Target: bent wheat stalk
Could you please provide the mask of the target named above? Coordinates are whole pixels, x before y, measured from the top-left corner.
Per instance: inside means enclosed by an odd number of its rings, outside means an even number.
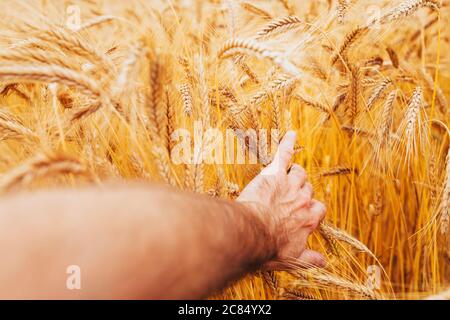
[[[368,27],[357,27],[347,34],[337,53],[332,57],[331,64],[334,65],[339,59],[344,57],[346,53],[351,47],[362,35],[368,31]]]
[[[65,174],[86,175],[88,172],[86,168],[82,163],[75,159],[61,154],[54,154],[52,155],[39,155],[20,166],[10,171],[0,179],[0,190],[6,192],[18,187],[24,188],[37,179],[42,178]]]
[[[236,38],[228,41],[222,46],[217,55],[220,60],[228,58],[234,56],[238,54],[244,54],[249,53],[255,55],[259,57],[268,59],[292,75],[299,76],[300,72],[297,67],[292,64],[285,56],[282,52],[274,51],[259,43],[258,43],[251,39],[242,39]]]
[[[449,226],[450,218],[450,165],[450,147],[447,152],[446,165],[446,173],[443,190],[442,199],[440,206],[440,230],[443,235],[446,236],[448,235]]]
[[[10,82],[33,83],[39,82],[54,83],[59,83],[67,86],[76,88],[81,92],[95,99],[99,98],[102,94],[102,90],[100,86],[96,81],[85,75],[67,68],[54,65],[38,66],[30,65],[32,66],[0,66],[0,81],[5,82]]]
[[[261,17],[266,20],[272,20],[272,15],[266,11],[248,2],[243,2],[239,4],[243,9],[253,14]]]
[[[39,139],[39,136],[30,129],[24,126],[21,121],[8,112],[0,110],[0,133],[4,133],[7,136],[30,137],[34,139]]]
[[[325,271],[325,272],[313,268],[309,268],[296,260],[290,260],[282,262],[289,268],[287,271],[299,279],[292,281],[293,287],[302,288],[307,287],[311,287],[312,283],[315,286],[330,289],[334,288],[337,290],[344,290],[350,293],[373,300],[377,300],[383,297],[367,286],[354,282],[348,280],[338,276],[332,275]]]
[[[113,21],[117,20],[121,20],[122,18],[110,15],[106,15],[102,16],[99,16],[92,19],[83,24],[77,28],[76,29],[75,31],[78,32],[97,26]]]
[[[394,8],[384,15],[379,20],[381,24],[392,22],[411,15],[415,12],[422,7],[429,7],[433,9],[437,10],[440,6],[439,2],[435,0],[407,0],[402,3],[398,6]]]
[[[387,78],[386,79],[382,81],[379,85],[375,87],[371,95],[368,100],[367,105],[367,109],[370,110],[374,104],[378,101],[385,89],[392,83],[391,79]]]
[[[323,221],[319,227],[319,232],[324,235],[328,238],[343,242],[349,245],[355,249],[368,254],[373,257],[375,257],[371,250],[367,248],[368,247],[355,238],[344,231],[329,224]]]
[[[293,28],[297,26],[302,23],[302,20],[296,16],[287,16],[289,17],[285,17],[279,18],[267,24],[262,30],[257,33],[257,38],[259,39],[274,33],[275,31],[279,31]]]

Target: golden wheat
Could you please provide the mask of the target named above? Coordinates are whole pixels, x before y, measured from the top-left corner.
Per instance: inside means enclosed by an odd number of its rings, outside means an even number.
[[[0,14],[0,147],[1,151],[0,174],[2,192],[42,187],[55,184],[75,186],[87,181],[100,184],[107,179],[130,179],[161,180],[169,185],[232,200],[273,156],[270,143],[248,151],[244,157],[258,156],[259,164],[204,164],[201,152],[211,147],[208,141],[188,141],[195,148],[187,164],[174,164],[171,159],[176,142],[169,138],[180,129],[205,134],[207,129],[241,129],[232,136],[240,146],[249,147],[248,128],[261,139],[270,139],[270,128],[279,129],[279,136],[288,129],[296,129],[298,137],[294,162],[304,166],[313,181],[316,197],[327,205],[329,214],[307,246],[326,254],[328,261],[326,269],[307,269],[296,261],[289,262],[291,272],[258,273],[234,284],[215,298],[263,299],[442,298],[448,286],[450,243],[448,234],[449,180],[449,131],[448,104],[450,78],[445,53],[450,49],[446,27],[450,22],[450,8],[446,2],[417,0],[397,1],[179,1],[169,5],[158,1],[104,0],[79,2],[81,24],[68,28],[64,1],[24,1],[19,11],[17,1],[4,0]],[[375,290],[367,286],[367,268],[374,265],[382,269],[381,287]],[[373,4],[382,10],[379,17],[366,23],[367,10]]]

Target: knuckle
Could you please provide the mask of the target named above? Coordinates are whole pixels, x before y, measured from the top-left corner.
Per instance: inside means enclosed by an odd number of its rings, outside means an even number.
[[[327,210],[326,206],[323,203],[319,202],[319,209],[318,211],[319,221],[322,221],[324,218],[326,214]]]
[[[301,190],[300,197],[302,203],[305,204],[310,204],[313,197],[313,190],[311,186],[309,186],[305,185]]]
[[[308,175],[307,174],[304,168],[297,164],[294,164],[292,167],[298,175],[304,176]]]
[[[306,180],[307,176],[307,174],[305,170],[303,169],[299,169],[298,174],[298,175],[301,181],[302,180]]]
[[[305,170],[301,167],[298,165],[293,165],[291,169],[289,174],[293,179],[294,184],[298,185],[303,186],[307,178],[307,174]]]
[[[312,224],[312,229],[313,231],[317,229],[320,223],[320,221],[316,219],[315,219],[313,223]]]
[[[313,188],[311,184],[310,183],[306,183],[305,185],[305,189],[307,193],[310,196],[308,197],[312,197],[313,193]]]
[[[307,227],[310,233],[311,233],[315,230],[316,230],[319,225],[320,221],[316,217],[312,217],[307,225]]]

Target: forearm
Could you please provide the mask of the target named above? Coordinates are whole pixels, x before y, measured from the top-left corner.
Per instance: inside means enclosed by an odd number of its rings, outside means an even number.
[[[39,298],[201,298],[274,256],[275,248],[263,222],[254,212],[237,203],[216,200],[147,185],[117,186],[100,189],[54,191],[18,196],[0,201],[0,250],[2,257],[0,268],[0,297]],[[66,270],[69,265],[78,265],[81,271],[81,290],[67,290],[66,285]]]

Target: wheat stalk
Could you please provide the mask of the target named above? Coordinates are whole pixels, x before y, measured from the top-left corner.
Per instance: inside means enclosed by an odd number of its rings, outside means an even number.
[[[429,7],[433,9],[437,10],[440,6],[438,2],[434,0],[408,0],[403,2],[398,6],[392,9],[380,18],[380,23],[384,24],[385,23],[389,23],[411,15],[415,12],[422,7]]]
[[[192,115],[193,111],[193,103],[192,98],[189,87],[187,84],[183,84],[179,86],[179,90],[181,94],[183,102],[183,107],[185,115],[189,116],[190,117]]]
[[[37,83],[35,82],[57,83],[78,89],[83,93],[89,96],[93,99],[97,99],[103,95],[101,87],[96,81],[85,75],[67,68],[54,65],[49,65],[45,66],[0,66],[0,81],[6,82]]]
[[[169,154],[170,156],[174,146],[174,142],[171,138],[176,128],[176,116],[175,109],[173,105],[170,100],[169,90],[165,87],[164,94],[165,92],[166,117],[167,121],[166,130],[166,139],[167,137],[166,143]]]
[[[423,106],[423,102],[422,91],[421,87],[416,87],[413,93],[409,103],[407,109],[404,120],[404,135],[406,139],[405,145],[406,149],[406,156],[416,152],[417,141],[416,136],[416,129],[420,123],[419,124],[420,111]]]
[[[344,41],[341,45],[338,51],[338,53],[333,56],[331,62],[333,66],[339,59],[344,57],[346,53],[364,33],[366,33],[368,29],[367,27],[355,27],[351,32],[346,35]]]
[[[338,1],[337,14],[337,18],[339,23],[343,23],[348,10],[349,5],[349,0],[340,0]]]
[[[303,290],[299,290],[294,288],[282,288],[281,292],[282,297],[285,298],[292,300],[318,300],[313,295]]]
[[[387,47],[386,50],[388,54],[392,64],[395,68],[399,68],[400,63],[399,60],[397,53],[395,52],[393,48],[389,47]]]
[[[442,199],[440,206],[440,230],[443,235],[447,236],[449,228],[450,216],[449,212],[450,204],[450,147],[447,152],[446,163],[446,172],[443,190]]]
[[[425,70],[421,68],[420,73],[425,81],[430,91],[433,92],[436,88],[436,96],[438,104],[439,104],[440,110],[443,114],[447,114],[448,110],[448,106],[445,95],[444,94],[442,90],[438,84],[435,85],[435,82],[429,73]]]
[[[149,118],[151,127],[152,134],[153,138],[160,138],[160,133],[161,135],[163,129],[163,125],[161,119],[161,111],[160,107],[162,103],[162,95],[161,72],[162,67],[158,61],[154,61],[150,67],[149,82],[150,86],[150,90],[148,94],[148,99],[147,114]]]
[[[185,57],[179,57],[178,60],[179,63],[182,67],[184,72],[184,76],[188,84],[193,87],[195,83],[194,78],[192,74],[191,68],[188,61]]]
[[[355,66],[351,66],[351,83],[350,90],[348,96],[348,108],[351,126],[354,126],[359,112],[359,105],[360,83],[360,71],[359,67]]]
[[[307,287],[313,284],[317,286],[322,286],[326,288],[335,288],[339,290],[344,290],[350,292],[359,296],[365,297],[369,299],[376,300],[381,297],[372,290],[366,286],[356,283],[350,281],[340,277],[324,273],[321,272],[315,269],[305,269],[302,265],[294,261],[290,262],[292,270],[288,271],[300,279],[294,280],[292,284],[297,287]]]
[[[393,109],[394,103],[397,97],[398,90],[392,90],[389,94],[384,104],[381,119],[381,124],[379,132],[380,147],[381,146],[387,145],[391,130],[393,121]]]
[[[243,54],[248,53],[259,56],[259,57],[268,59],[285,70],[287,72],[298,77],[300,74],[299,70],[280,52],[274,51],[268,48],[262,44],[258,43],[252,39],[244,39],[236,38],[228,41],[222,46],[217,55],[220,60],[228,58],[234,56],[238,54]]]
[[[300,24],[302,24],[302,20],[296,16],[289,16],[285,17],[279,18],[270,22],[261,30],[257,33],[257,38],[262,38],[271,34],[277,31],[283,30],[290,29],[299,25]]]
[[[337,241],[341,241],[348,244],[352,247],[357,250],[368,254],[373,257],[376,256],[361,242],[341,229],[336,228],[325,222],[322,222],[319,228],[320,233],[325,235],[329,238],[334,239]]]
[[[53,53],[41,48],[15,47],[17,48],[4,50],[0,51],[0,60],[4,60],[10,62],[22,62],[26,64],[35,63],[42,64],[45,66],[49,64],[48,62],[51,61],[53,65],[57,65],[63,67],[74,70],[79,69],[79,67],[74,62],[69,60],[63,56],[59,54]]]
[[[199,92],[199,96],[201,100],[201,110],[203,125],[207,128],[211,126],[211,112],[209,102],[208,87],[205,73],[203,57],[198,55],[196,63],[198,71],[199,87],[198,85]]]
[[[247,76],[248,78],[256,84],[259,84],[260,82],[257,75],[256,74],[248,65],[249,64],[245,63],[244,58],[242,55],[241,57],[237,57],[234,61],[241,69]]]
[[[372,132],[362,128],[349,125],[344,125],[340,128],[344,131],[347,132],[351,135],[355,134],[362,137],[372,138],[376,137],[376,134]]]
[[[94,18],[79,26],[75,31],[78,32],[104,24],[112,21],[119,20],[120,18],[110,15],[102,15],[104,16],[99,16]]]
[[[172,170],[170,164],[170,159],[166,149],[163,148],[159,146],[156,145],[152,147],[152,152],[154,156],[158,171],[160,175],[168,185],[176,186],[176,181],[173,175]]]
[[[77,160],[61,154],[48,154],[46,155],[40,155],[31,159],[24,164],[10,171],[1,178],[0,186],[0,190],[9,191],[16,188],[29,186],[34,181],[40,178],[50,177],[56,175],[66,174],[83,175],[87,174],[86,168]]]
[[[385,78],[380,84],[374,88],[372,93],[369,98],[367,102],[367,103],[366,107],[369,111],[375,103],[381,96],[384,91],[392,82],[390,78]]]
[[[122,111],[119,104],[113,101],[97,82],[91,78],[81,73],[62,67],[54,65],[48,65],[46,66],[17,66],[13,67],[7,66],[4,67],[0,66],[0,80],[6,82],[36,83],[40,82],[51,83],[57,83],[77,89],[82,93],[91,98],[95,103],[88,107],[76,112],[72,117],[73,122],[74,121],[98,111],[102,105],[112,105],[120,114]]]
[[[261,17],[266,20],[272,20],[272,15],[266,11],[248,2],[243,2],[239,4],[243,9],[251,13]]]
[[[11,114],[3,110],[0,110],[0,132],[5,133],[6,130],[6,136],[11,136],[26,137],[35,139],[39,139],[38,135],[28,128],[24,126],[22,122]]]
[[[261,103],[267,99],[270,95],[274,95],[276,92],[281,91],[288,92],[292,90],[298,83],[300,79],[297,77],[291,77],[287,75],[281,75],[271,82],[266,90],[263,90],[256,93],[250,98],[250,104],[255,105]]]
[[[70,53],[78,55],[80,57],[85,59],[91,63],[101,67],[101,70],[108,74],[115,72],[115,66],[104,54],[100,53],[96,50],[81,37],[76,33],[57,26],[53,26],[48,29],[44,29],[35,31],[31,31],[31,34],[36,37],[30,39],[27,44],[41,46],[47,48],[52,47],[56,45],[63,50]],[[25,32],[30,32],[29,30],[25,30]],[[31,30],[35,29],[33,26]]]
[[[319,176],[322,177],[327,177],[341,175],[346,175],[355,172],[355,170],[351,168],[345,167],[334,167],[336,168],[329,169],[325,171],[319,173]]]
[[[318,102],[310,100],[310,98],[306,98],[303,96],[299,95],[295,95],[295,97],[306,105],[311,107],[327,115],[331,115],[329,114],[331,113],[328,107]]]

